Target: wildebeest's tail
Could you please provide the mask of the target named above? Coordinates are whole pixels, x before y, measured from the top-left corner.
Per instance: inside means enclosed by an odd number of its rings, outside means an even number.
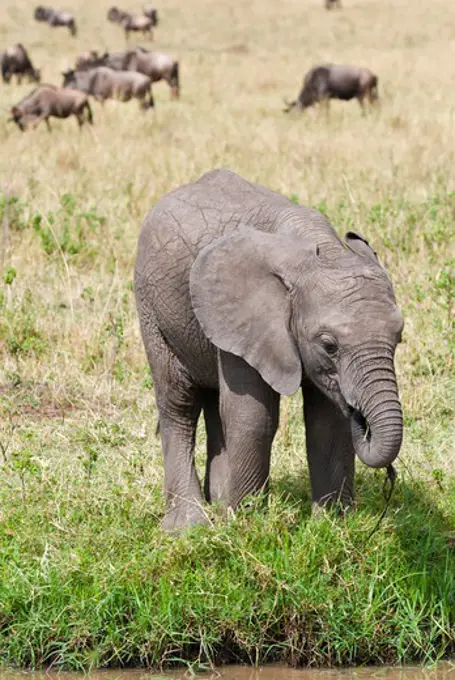
[[[74,19],[73,18],[69,24],[70,32],[73,37],[77,35],[77,28],[76,23]]]
[[[1,66],[2,78],[5,83],[9,83],[10,79],[9,71],[6,54],[3,53],[1,56]]]
[[[374,73],[371,80],[370,95],[371,100],[378,100],[379,96],[378,91],[378,78]]]
[[[170,84],[173,97],[179,98],[180,94],[179,70],[179,64],[176,60],[172,67],[170,75]]]
[[[94,124],[93,123],[93,116],[89,101],[87,99],[85,106],[85,107],[87,111],[87,119],[90,125]]]

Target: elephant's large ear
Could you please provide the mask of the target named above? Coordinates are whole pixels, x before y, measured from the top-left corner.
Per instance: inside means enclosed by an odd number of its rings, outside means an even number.
[[[260,373],[261,377],[277,392],[287,395],[295,393],[301,384],[302,374],[301,360],[293,337],[290,331],[291,303],[289,291],[278,271],[286,252],[293,252],[289,237],[261,232],[248,227],[241,227],[233,234],[222,238],[200,251],[192,267],[190,275],[190,289],[193,308],[204,333],[218,348],[241,357]]]
[[[371,248],[369,242],[365,238],[353,231],[348,231],[345,236],[345,241],[347,245],[351,250],[355,252],[361,256],[366,257],[374,261],[377,265],[378,261],[377,253]]]

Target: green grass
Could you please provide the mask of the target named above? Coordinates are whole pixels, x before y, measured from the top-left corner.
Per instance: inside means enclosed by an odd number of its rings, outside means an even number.
[[[454,519],[438,509],[437,496],[446,496],[455,507],[455,485],[432,495],[424,485],[400,482],[391,510],[378,531],[369,538],[382,505],[379,476],[368,475],[361,483],[359,512],[344,520],[328,515],[320,519],[310,518],[308,501],[301,501],[302,490],[295,480],[276,478],[269,512],[243,511],[226,523],[220,520],[210,529],[196,530],[180,539],[161,534],[154,510],[160,503],[153,488],[145,505],[135,501],[134,487],[142,482],[135,478],[122,488],[104,488],[100,480],[63,491],[57,514],[47,512],[48,499],[55,494],[55,484],[40,483],[28,490],[29,500],[11,507],[2,524],[0,576],[0,660],[6,664],[34,667],[47,664],[79,669],[94,666],[162,665],[183,661],[199,666],[209,662],[243,661],[255,664],[278,660],[297,664],[330,665],[408,661],[433,661],[455,651],[455,554],[450,529]]]
[[[405,441],[398,463],[399,477],[388,515],[372,535],[385,502],[382,493],[383,473],[359,468],[357,476],[357,512],[344,518],[329,514],[311,518],[300,396],[283,400],[281,424],[274,447],[271,495],[267,511],[258,503],[226,519],[218,508],[211,508],[212,526],[177,537],[164,536],[159,527],[163,512],[161,452],[155,429],[152,383],[138,337],[131,334],[136,325],[133,290],[128,278],[111,278],[108,291],[94,272],[116,271],[122,258],[122,237],[112,243],[111,252],[104,252],[105,220],[92,208],[82,209],[66,194],[45,219],[13,199],[12,239],[35,244],[47,257],[49,281],[79,272],[80,300],[49,302],[45,289],[34,290],[22,285],[25,272],[11,266],[4,269],[1,303],[0,346],[7,365],[0,394],[0,411],[3,421],[0,437],[0,663],[24,667],[55,666],[76,669],[105,666],[162,666],[183,662],[197,669],[213,663],[240,661],[256,664],[272,661],[329,666],[366,663],[431,662],[455,653],[455,475],[453,461],[453,275],[450,251],[455,195],[444,191],[414,204],[391,198],[375,204],[318,203],[342,232],[366,223],[370,240],[381,245],[380,257],[395,274],[397,294],[405,309],[406,333],[397,361],[405,414]],[[204,462],[204,433],[200,427],[196,459],[201,470]],[[58,331],[63,319],[72,315],[74,334]],[[82,342],[76,327],[89,317],[93,321]],[[44,224],[52,224],[51,237],[43,239]]]
[[[349,227],[364,232],[378,248],[393,277],[406,320],[404,339],[397,361],[406,425],[396,490],[386,518],[371,536],[383,508],[383,473],[359,467],[357,477],[358,511],[347,517],[311,517],[300,396],[283,400],[281,426],[274,445],[271,495],[267,511],[256,504],[226,519],[217,507],[210,510],[213,525],[178,538],[166,536],[159,530],[163,511],[161,458],[151,380],[138,335],[131,278],[131,253],[125,253],[126,234],[120,230],[105,249],[107,221],[92,205],[84,205],[65,193],[46,214],[10,196],[0,203],[8,212],[12,250],[29,249],[48,263],[42,281],[12,258],[4,269],[0,299],[0,349],[4,360],[0,404],[0,664],[28,667],[48,665],[76,669],[105,666],[160,666],[184,662],[193,668],[228,661],[329,665],[423,661],[431,662],[455,653],[455,473],[453,459],[453,268],[450,258],[455,194],[443,190],[422,201],[407,202],[393,197],[374,204],[319,201],[319,206],[344,233]],[[197,450],[197,466],[204,467],[204,433],[200,427]]]

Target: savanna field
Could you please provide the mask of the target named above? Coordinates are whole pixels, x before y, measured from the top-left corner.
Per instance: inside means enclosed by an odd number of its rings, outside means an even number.
[[[166,52],[180,60],[181,100],[172,102],[167,84],[154,84],[155,110],[142,112],[136,102],[93,104],[94,126],[79,130],[75,119],[53,121],[50,135],[44,125],[24,133],[7,121],[9,108],[34,88],[30,83],[0,85],[0,663],[25,667],[159,666],[183,662],[195,669],[215,663],[284,661],[298,666],[430,661],[455,654],[455,466],[454,419],[455,47],[455,4],[446,0],[344,0],[343,10],[326,11],[321,0],[209,0],[165,0],[153,41],[131,38],[131,43]],[[406,324],[396,363],[405,417],[404,443],[397,464],[398,480],[387,515],[374,532],[384,506],[383,473],[357,465],[357,512],[347,517],[312,518],[300,396],[282,400],[281,425],[274,443],[271,494],[267,511],[259,503],[225,519],[218,508],[207,509],[213,524],[178,537],[164,535],[159,526],[164,511],[162,462],[152,381],[140,338],[133,291],[133,270],[138,232],[143,216],[166,192],[221,165],[327,214],[340,235],[353,228],[370,240],[391,275]],[[22,41],[45,82],[61,85],[63,72],[84,49],[126,49],[123,29],[105,20],[110,1],[73,0],[61,7],[75,12],[78,36],[33,21],[34,1],[1,0],[0,9],[0,50]],[[328,118],[323,111],[283,114],[283,98],[295,99],[308,68],[326,62],[367,66],[379,76],[380,109],[363,117],[358,102],[332,102]],[[205,434],[200,427],[197,458],[203,470]],[[142,6],[129,1],[123,8],[139,12]]]

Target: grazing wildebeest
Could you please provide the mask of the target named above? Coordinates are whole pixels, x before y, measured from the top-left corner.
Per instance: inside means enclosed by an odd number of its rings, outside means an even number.
[[[364,109],[364,99],[368,99],[370,104],[374,104],[378,98],[377,86],[378,82],[378,77],[368,69],[351,66],[346,66],[327,64],[312,68],[305,77],[302,89],[297,99],[292,102],[286,102],[287,108],[283,111],[288,112],[294,108],[302,110],[320,102],[327,102],[331,99],[349,100],[357,97],[363,111]]]
[[[40,82],[41,72],[34,68],[25,47],[20,42],[18,44],[8,47],[1,56],[1,64],[2,78],[5,83],[9,83],[13,75],[15,75],[20,85],[23,76],[27,76],[30,81]]]
[[[329,10],[333,8],[336,8],[341,9],[342,5],[341,4],[341,0],[325,0],[325,8]]]
[[[108,20],[114,23],[120,23],[128,17],[129,13],[119,9],[117,6],[113,6],[108,10],[107,17]]]
[[[74,17],[70,12],[57,10],[47,7],[39,6],[35,8],[34,17],[36,21],[47,22],[50,26],[55,27],[65,26],[68,27],[72,36],[76,36],[77,32],[76,23]]]
[[[75,65],[76,70],[79,69],[101,64],[101,58],[99,55],[97,50],[87,50],[79,55],[76,60]]]
[[[152,26],[155,26],[154,27],[158,25],[158,13],[156,9],[150,6],[144,6],[143,11],[144,15],[148,17],[152,20]]]
[[[104,66],[98,66],[92,69],[70,70],[63,73],[64,79],[63,87],[76,89],[91,95],[101,103],[108,99],[116,99],[126,102],[134,98],[139,100],[142,108],[145,109],[155,106],[152,91],[152,83],[150,78],[144,74],[128,71],[116,71]]]
[[[51,131],[49,117],[66,118],[72,115],[76,116],[79,126],[83,125],[86,118],[91,125],[93,118],[87,95],[82,92],[65,89],[43,84],[39,86],[17,104],[10,109],[11,117],[8,121],[14,121],[23,132],[26,128],[28,123],[32,123],[36,127],[41,120],[45,120],[48,130]]]
[[[149,16],[143,15],[138,15],[123,11],[114,6],[109,9],[107,16],[108,20],[117,23],[123,27],[125,32],[126,38],[128,41],[130,32],[141,32],[145,35],[148,34],[151,40],[153,38],[152,29],[154,25],[154,19]]]
[[[93,58],[87,59],[76,68],[90,69],[102,65],[117,71],[135,71],[147,75],[152,81],[152,83],[164,80],[168,83],[171,89],[171,94],[173,98],[178,98],[180,93],[179,74],[179,62],[164,53],[146,51],[144,48],[137,47],[134,49],[120,52],[106,53],[99,58],[97,54]],[[85,57],[89,53],[86,53],[79,58]]]
[[[180,94],[179,69],[179,62],[166,54],[158,52],[150,52],[138,47],[134,49],[122,52],[110,53],[105,53],[101,59],[101,63],[106,66],[115,70],[130,71],[134,71],[145,74],[151,79],[152,83],[164,80],[168,83],[171,89],[171,96],[178,99]],[[100,64],[92,62],[93,67]]]
[[[153,39],[152,27],[154,26],[153,21],[150,17],[143,15],[139,15],[131,14],[121,22],[125,32],[126,38],[128,41],[130,32],[142,32],[145,37],[146,33],[150,39]]]
[[[151,77],[152,82],[157,82],[162,79],[166,81],[171,89],[171,94],[172,98],[179,98],[180,94],[179,71],[179,62],[168,55],[160,52],[151,52],[147,51],[142,48],[137,48],[128,56],[127,70],[133,70]]]

